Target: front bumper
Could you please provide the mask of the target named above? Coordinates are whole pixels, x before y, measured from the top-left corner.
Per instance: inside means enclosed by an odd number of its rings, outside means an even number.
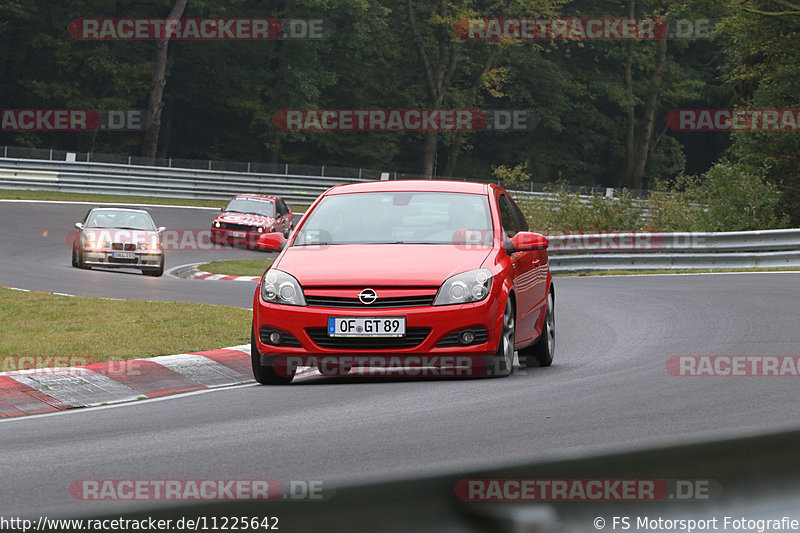
[[[267,233],[265,232],[233,230],[222,228],[216,228],[212,226],[211,229],[211,238],[212,242],[233,245],[242,245],[255,246],[260,236],[261,236]],[[233,233],[245,235],[234,237]]]
[[[502,328],[502,311],[504,305],[494,293],[481,302],[458,305],[370,309],[302,307],[264,303],[257,289],[254,304],[255,340],[263,362],[288,357],[302,364],[320,357],[340,357],[344,360],[353,361],[353,356],[389,355],[400,359],[416,360],[421,356],[479,356],[491,355],[496,352]],[[414,339],[397,339],[396,343],[388,339],[378,343],[347,342],[347,338],[341,342],[329,342],[326,333],[328,317],[406,317],[407,338],[416,335]],[[447,341],[455,333],[467,329],[478,331],[485,330],[485,336],[477,339],[486,341],[467,345],[456,344]],[[263,342],[261,336],[262,328],[284,333],[282,343],[277,345]]]
[[[143,251],[129,252],[135,254],[135,259],[117,259],[113,257],[113,251],[107,251],[85,250],[83,259],[84,265],[111,268],[154,268],[158,267],[162,264],[164,255],[162,251]]]

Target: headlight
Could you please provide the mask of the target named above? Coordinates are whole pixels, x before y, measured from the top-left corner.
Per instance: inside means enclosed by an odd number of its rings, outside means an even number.
[[[216,220],[213,223],[213,227],[218,228],[222,227],[221,226],[220,222]]]
[[[302,306],[306,305],[302,289],[297,280],[292,276],[282,271],[274,269],[269,269],[264,274],[261,281],[261,295],[264,300],[271,303]]]
[[[258,233],[262,233],[264,232],[264,228],[262,227],[257,227],[257,231]]]
[[[491,272],[486,269],[477,269],[452,276],[445,281],[440,288],[435,298],[434,305],[446,305],[468,303],[480,301],[484,299],[488,296],[491,286],[492,279]]]

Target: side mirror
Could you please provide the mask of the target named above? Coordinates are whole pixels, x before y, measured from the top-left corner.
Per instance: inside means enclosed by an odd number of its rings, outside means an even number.
[[[157,228],[157,232],[161,233],[165,231],[166,229],[167,228],[162,226]]]
[[[75,222],[75,227],[79,229],[83,229],[84,227],[84,225],[82,223],[78,222],[76,224]]]
[[[506,242],[506,252],[511,253],[525,251],[543,250],[548,248],[548,239],[543,235],[532,232],[519,232],[510,239],[510,243]]]
[[[266,233],[260,236],[256,245],[257,247],[271,251],[282,251],[286,243],[286,239],[283,234],[278,232],[279,233]]]

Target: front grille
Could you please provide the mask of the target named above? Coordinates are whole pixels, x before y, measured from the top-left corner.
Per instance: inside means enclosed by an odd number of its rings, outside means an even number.
[[[278,329],[266,327],[262,327],[259,332],[262,344],[275,345],[269,338],[271,333],[276,331],[281,334],[282,339],[278,345],[285,347],[293,347],[300,348],[302,346],[298,339],[289,333]]]
[[[308,306],[316,307],[339,308],[394,308],[431,306],[436,295],[424,295],[422,296],[386,297],[378,297],[374,303],[367,305],[363,304],[358,298],[339,297],[325,296],[306,296],[306,302]]]
[[[118,250],[135,251],[136,249],[136,244],[132,243],[112,243],[112,249],[114,250]]]
[[[250,225],[238,224],[222,222],[220,224],[220,228],[223,229],[239,231],[254,231],[254,228]]]
[[[306,331],[314,343],[323,348],[333,349],[360,350],[397,349],[413,348],[421,344],[426,339],[432,328],[422,327],[415,327],[407,328],[405,337],[377,337],[373,338],[349,337],[332,337],[328,336],[327,328],[307,328]]]
[[[445,347],[464,346],[459,340],[459,336],[464,330],[460,330],[449,334],[444,337],[437,343],[437,347]],[[486,343],[488,340],[487,330],[482,327],[476,327],[472,328],[467,328],[476,336],[470,345],[474,345]]]

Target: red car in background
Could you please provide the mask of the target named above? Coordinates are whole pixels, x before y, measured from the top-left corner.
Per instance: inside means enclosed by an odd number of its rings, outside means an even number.
[[[260,237],[259,246],[282,252],[262,278],[254,294],[251,345],[253,375],[261,384],[285,384],[291,381],[298,366],[315,366],[325,375],[344,375],[353,367],[370,366],[383,355],[423,365],[455,356],[485,363],[480,375],[506,376],[511,372],[515,350],[522,366],[549,366],[553,359],[555,335],[554,289],[548,263],[547,238],[529,231],[527,222],[511,196],[502,188],[493,184],[442,181],[384,181],[335,186],[322,195],[311,207],[288,241],[279,233]]]
[[[278,232],[287,237],[294,226],[294,215],[289,207],[281,198],[274,196],[251,194],[241,194],[233,198],[211,224],[211,240],[216,243],[237,244],[254,246],[260,236],[267,233]]]

